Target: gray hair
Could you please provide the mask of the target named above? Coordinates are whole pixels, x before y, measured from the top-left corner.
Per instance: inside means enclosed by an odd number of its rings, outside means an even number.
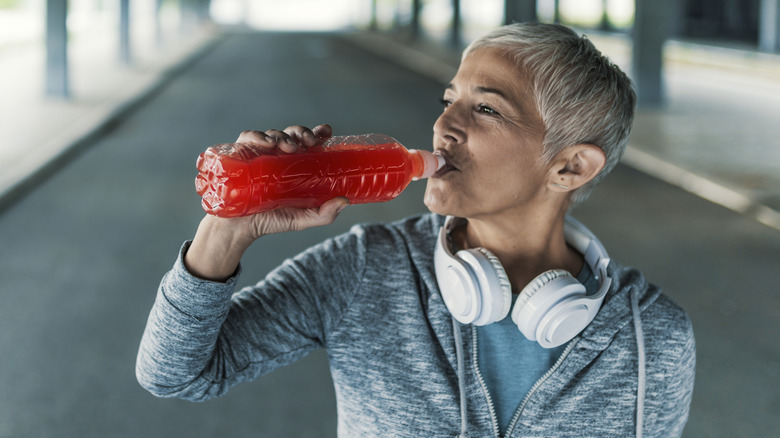
[[[544,125],[543,158],[549,162],[566,147],[584,143],[598,146],[606,153],[606,163],[600,173],[585,185],[572,193],[569,205],[573,206],[587,198],[594,186],[604,178],[618,163],[626,147],[634,115],[636,96],[629,79],[620,69],[598,51],[587,38],[562,25],[527,22],[502,26],[472,42],[463,52],[464,59],[474,50],[487,47],[499,48],[505,51],[530,78],[529,87]]]

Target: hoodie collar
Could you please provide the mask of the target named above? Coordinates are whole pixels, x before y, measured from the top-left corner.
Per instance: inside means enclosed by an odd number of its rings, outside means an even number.
[[[596,316],[580,335],[581,339],[577,347],[601,351],[607,348],[616,334],[627,324],[634,320],[631,311],[630,295],[633,289],[638,295],[640,312],[652,304],[661,294],[660,289],[646,281],[644,277],[638,270],[631,268],[624,268],[613,260],[607,268],[609,274],[613,281],[601,309]]]

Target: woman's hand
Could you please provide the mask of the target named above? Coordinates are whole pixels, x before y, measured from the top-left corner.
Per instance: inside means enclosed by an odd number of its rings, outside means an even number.
[[[202,220],[184,260],[185,265],[192,274],[203,279],[222,281],[233,275],[246,249],[257,239],[265,235],[290,231],[296,231],[332,223],[349,201],[345,198],[336,198],[325,203],[318,208],[303,209],[291,208],[281,208],[244,217],[224,218],[208,215]],[[327,140],[333,134],[330,125],[323,124],[311,129],[301,126],[292,126],[283,130],[253,131],[244,131],[238,136],[237,143],[249,143],[270,150],[277,148],[287,153],[295,152],[299,146],[313,146]]]
[[[280,149],[286,152],[295,152],[300,145],[307,146],[313,146],[321,143],[332,137],[332,128],[327,124],[321,124],[312,129],[302,126],[297,125],[288,127],[281,131],[272,129],[264,132],[258,131],[243,131],[239,136],[235,143],[249,143],[270,150],[278,147]]]

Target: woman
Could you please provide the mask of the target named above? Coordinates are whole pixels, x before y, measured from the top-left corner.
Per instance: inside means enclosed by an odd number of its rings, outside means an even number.
[[[433,149],[447,164],[429,179],[424,201],[432,213],[386,225],[358,226],[289,260],[258,283],[230,297],[240,272],[239,262],[245,250],[264,235],[331,223],[349,201],[341,197],[309,210],[283,209],[231,220],[205,216],[191,243],[185,243],[173,269],[163,279],[138,353],[137,374],[140,383],[158,396],[202,400],[223,394],[230,386],[259,376],[298,359],[317,348],[326,348],[337,396],[339,436],[680,436],[688,415],[694,375],[694,340],[688,317],[636,271],[610,260],[596,238],[566,215],[618,161],[626,144],[636,101],[628,79],[586,40],[562,26],[528,23],[502,27],[469,45],[457,73],[443,94],[444,111],[434,125]],[[311,130],[297,125],[281,131],[244,131],[237,140],[289,152],[328,139],[332,128],[323,124]],[[558,299],[559,294],[571,294],[572,300]]]

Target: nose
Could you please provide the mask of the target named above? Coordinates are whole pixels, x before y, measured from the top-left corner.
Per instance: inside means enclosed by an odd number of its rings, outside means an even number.
[[[465,125],[460,115],[455,103],[453,103],[442,112],[433,125],[434,137],[444,140],[447,144],[457,144],[464,143],[466,139],[466,134]]]

